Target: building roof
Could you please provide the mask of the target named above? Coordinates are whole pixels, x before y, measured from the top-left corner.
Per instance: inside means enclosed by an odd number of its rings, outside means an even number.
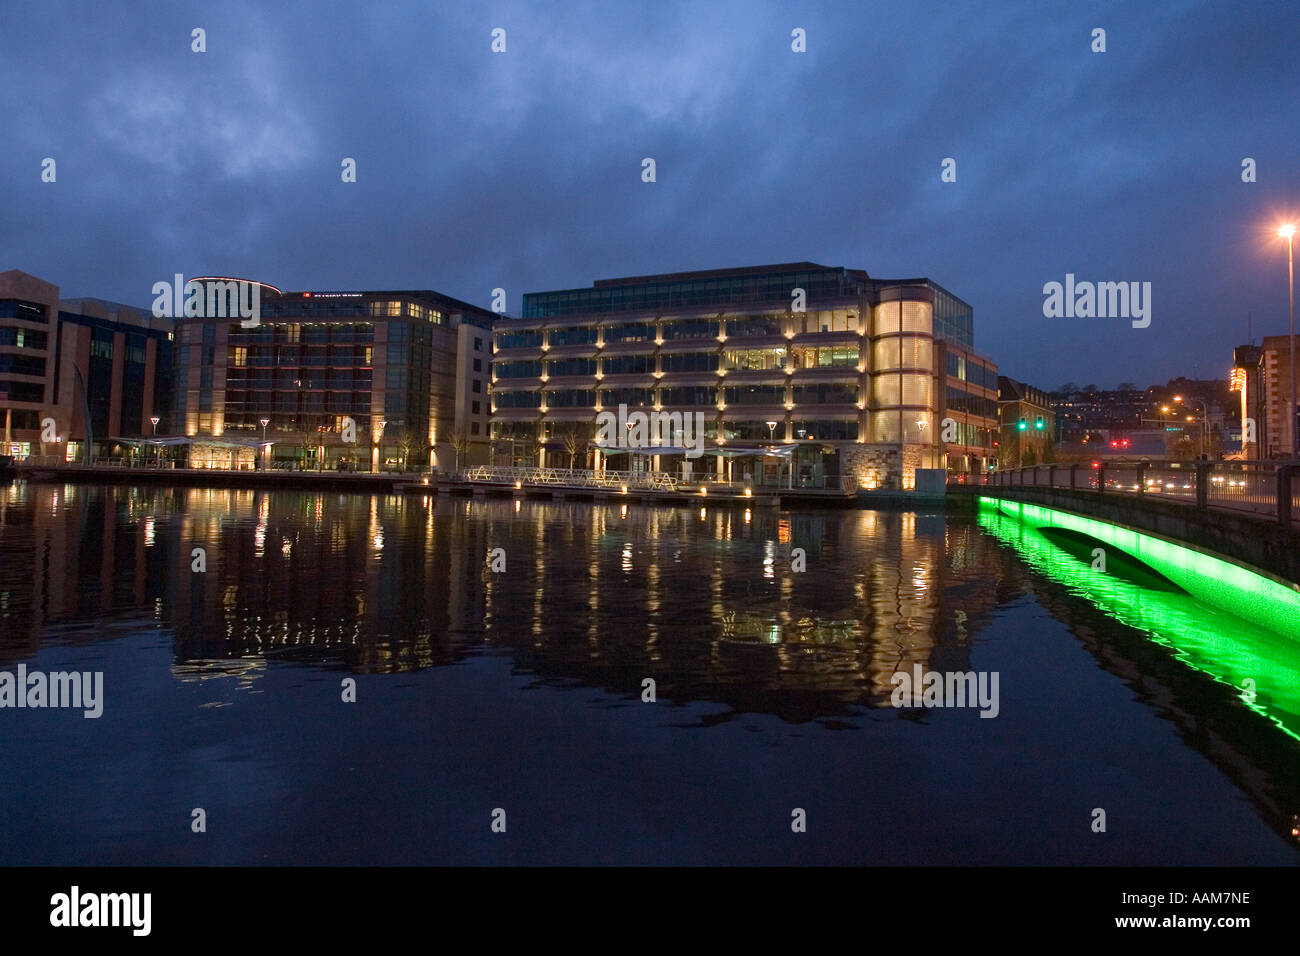
[[[594,280],[592,288],[668,283],[672,282],[779,274],[793,272],[805,272],[818,271],[836,272],[851,271],[866,279],[866,273],[860,270],[845,270],[841,267],[830,267],[810,262],[801,262],[692,271]]]

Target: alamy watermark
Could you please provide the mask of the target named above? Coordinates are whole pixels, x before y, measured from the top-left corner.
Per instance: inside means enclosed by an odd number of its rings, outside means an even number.
[[[920,664],[913,664],[912,672],[898,671],[891,675],[891,683],[895,685],[891,697],[891,704],[897,708],[923,707],[928,708],[955,708],[978,707],[981,711],[980,718],[994,718],[1000,713],[999,692],[999,672],[950,672],[922,671]]]
[[[595,416],[598,429],[596,441],[600,446],[652,451],[657,447],[685,449],[685,457],[689,459],[700,458],[704,453],[704,439],[705,417],[703,412],[688,413],[653,411],[648,413],[640,410],[629,412],[626,404],[619,404],[617,415],[612,411],[602,411]]]
[[[84,710],[83,717],[89,719],[99,718],[103,711],[103,672],[49,672],[33,671],[29,673],[25,664],[19,664],[16,673],[0,670],[0,708],[79,708]]]
[[[1064,284],[1054,281],[1045,283],[1042,290],[1044,296],[1043,315],[1049,318],[1067,317],[1072,318],[1129,318],[1133,328],[1147,328],[1151,322],[1151,282],[1076,282],[1074,273],[1067,273]]]
[[[229,279],[185,280],[182,274],[175,274],[172,283],[161,281],[153,284],[152,293],[156,296],[152,308],[152,315],[157,318],[241,318],[241,327],[250,328],[260,325],[260,283],[246,280]]]
[[[134,936],[140,937],[151,935],[151,893],[83,893],[78,885],[72,885],[68,893],[55,893],[50,900],[51,908],[50,925],[57,928],[97,927],[130,927]]]

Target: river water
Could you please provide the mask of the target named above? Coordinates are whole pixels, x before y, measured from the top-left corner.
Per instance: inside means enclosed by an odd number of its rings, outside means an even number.
[[[0,488],[0,673],[102,672],[102,716],[71,708],[0,707],[0,863],[7,864],[1254,864],[1300,863],[1293,827],[1300,812],[1300,644],[1191,603],[1088,582],[1065,558],[998,518],[896,511],[675,508],[620,504],[17,483]],[[897,706],[896,674],[996,674],[996,706]],[[1258,676],[1258,697],[1242,700],[1241,675]]]

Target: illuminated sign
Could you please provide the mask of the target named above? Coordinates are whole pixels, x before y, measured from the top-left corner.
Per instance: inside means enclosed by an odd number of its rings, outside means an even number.
[[[1232,369],[1230,380],[1230,390],[1235,391],[1240,391],[1244,389],[1246,382],[1246,369],[1237,367]]]

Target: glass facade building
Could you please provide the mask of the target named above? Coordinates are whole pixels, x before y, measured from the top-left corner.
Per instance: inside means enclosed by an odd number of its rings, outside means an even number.
[[[566,435],[595,428],[596,413],[623,405],[647,411],[704,413],[709,448],[715,452],[778,444],[796,445],[786,479],[792,483],[847,479],[868,487],[886,484],[908,486],[916,466],[982,471],[990,465],[997,420],[997,367],[973,352],[973,309],[930,279],[878,280],[863,271],[803,263],[596,281],[591,288],[526,294],[521,318],[500,321],[493,334],[493,432],[510,463],[555,461]],[[583,451],[577,464],[600,467],[601,451]],[[720,453],[703,463],[718,473],[728,464]],[[678,458],[657,467],[679,466]]]

